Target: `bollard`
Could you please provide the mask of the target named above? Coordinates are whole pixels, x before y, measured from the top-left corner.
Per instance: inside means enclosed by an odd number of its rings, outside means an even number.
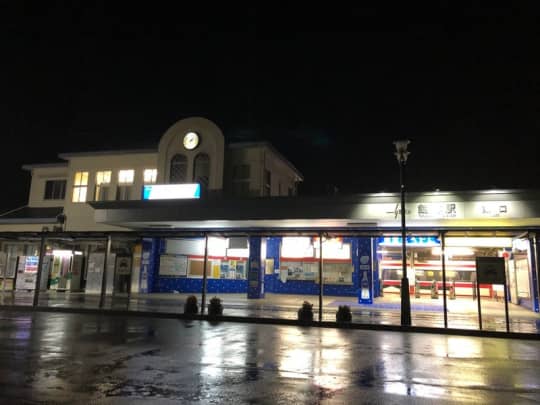
[[[420,282],[417,280],[416,279],[415,286],[415,298],[419,298],[421,297],[420,290]]]
[[[452,281],[452,284],[450,285],[449,292],[449,298],[450,300],[454,300],[456,299],[455,286],[455,281]]]
[[[437,284],[435,280],[432,281],[431,290],[431,298],[434,299],[438,299],[438,293]]]

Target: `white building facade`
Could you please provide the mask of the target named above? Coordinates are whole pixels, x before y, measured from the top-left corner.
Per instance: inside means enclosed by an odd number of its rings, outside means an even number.
[[[183,293],[247,294],[247,298],[263,298],[265,293],[320,295],[355,298],[362,304],[374,304],[374,299],[386,294],[399,294],[402,271],[399,193],[385,193],[305,198],[297,196],[297,184],[303,180],[302,174],[269,143],[257,142],[226,144],[221,131],[212,121],[194,116],[177,122],[165,132],[155,149],[65,153],[58,155],[65,162],[23,166],[33,174],[27,206],[0,215],[0,275],[4,273],[3,287],[16,288],[20,280],[28,280],[20,289],[31,289],[37,282],[36,259],[45,270],[39,283],[42,289],[61,289],[86,292]],[[540,230],[540,192],[523,190],[481,190],[458,193],[450,192],[408,193],[407,198],[407,272],[413,294],[437,294],[448,291],[467,300],[476,294],[491,299],[499,297],[501,283],[508,286],[508,301],[533,312],[539,312],[538,243],[537,234]],[[494,257],[504,261],[506,280],[482,284],[476,282],[476,257]],[[111,240],[115,232],[125,232],[115,241]],[[159,191],[157,199],[149,198],[153,191]],[[163,190],[173,190],[173,198]]]
[[[26,206],[0,216],[0,231],[36,231],[60,229],[67,231],[106,231],[123,230],[127,228],[98,223],[94,219],[94,209],[87,203],[94,201],[112,201],[141,200],[143,186],[153,184],[199,184],[201,188],[201,198],[245,197],[264,197],[295,196],[298,182],[304,180],[300,172],[271,145],[265,142],[238,143],[225,146],[224,136],[219,128],[212,122],[204,118],[194,117],[179,121],[169,128],[162,137],[156,150],[128,150],[93,152],[62,153],[58,156],[66,163],[30,164],[22,167],[31,172],[31,182],[28,202]]]

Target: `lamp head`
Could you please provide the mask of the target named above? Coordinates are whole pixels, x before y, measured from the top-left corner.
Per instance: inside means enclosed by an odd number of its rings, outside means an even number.
[[[395,155],[399,163],[406,163],[408,155],[411,153],[407,151],[408,144],[411,142],[408,140],[399,140],[393,142],[395,146],[396,150]]]

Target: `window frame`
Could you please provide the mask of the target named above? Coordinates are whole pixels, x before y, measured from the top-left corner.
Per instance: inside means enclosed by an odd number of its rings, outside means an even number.
[[[119,171],[118,169],[117,184],[120,185],[132,185],[134,184],[135,176],[135,169],[120,169]],[[121,178],[122,173],[127,174],[125,173],[130,173],[131,175],[129,181],[125,181],[125,180]]]
[[[95,179],[94,197],[94,201],[107,201],[109,198],[108,194],[106,199],[102,197],[102,191],[107,189],[107,195],[110,188],[112,181],[112,170],[101,170],[96,172]],[[108,181],[106,182],[106,178],[104,174],[108,173]],[[101,182],[99,176],[101,173]]]
[[[45,186],[43,200],[47,201],[60,200],[65,200],[66,191],[67,187],[67,179],[49,179],[45,181]],[[48,196],[48,184],[51,184],[50,196]],[[58,187],[58,184],[62,184],[62,186]]]
[[[74,177],[72,195],[72,203],[86,203],[88,195],[89,171],[82,170],[74,172]]]
[[[147,168],[143,169],[143,184],[156,184],[157,180],[157,168]],[[152,174],[150,180],[147,180],[147,176],[146,176],[148,172],[152,172]]]
[[[177,153],[170,158],[169,165],[169,173],[168,177],[169,179],[169,183],[174,184],[180,184],[188,182],[188,177],[189,161],[187,156],[181,153]],[[173,167],[176,171],[176,166],[180,166],[183,165],[184,169],[183,178],[173,179]]]

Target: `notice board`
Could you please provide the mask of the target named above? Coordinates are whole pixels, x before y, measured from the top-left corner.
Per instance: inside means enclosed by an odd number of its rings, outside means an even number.
[[[166,254],[160,256],[160,260],[159,275],[162,276],[179,277],[188,275],[187,274],[188,257],[183,255],[170,255]]]

